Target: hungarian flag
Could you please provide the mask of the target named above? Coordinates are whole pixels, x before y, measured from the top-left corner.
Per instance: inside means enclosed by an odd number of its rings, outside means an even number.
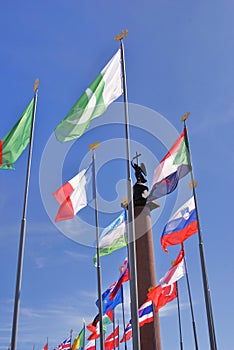
[[[86,343],[85,350],[96,350],[96,345],[95,340],[90,340],[88,343],[87,345]]]
[[[114,299],[116,295],[123,283],[128,281],[130,279],[129,266],[127,258],[125,258],[124,263],[124,264],[121,268],[121,274],[117,282],[112,290],[110,294],[110,299]]]
[[[55,350],[70,350],[71,348],[71,336],[68,337],[68,338],[63,341],[65,342],[63,342],[54,349]]]
[[[34,99],[32,99],[28,106],[23,113],[18,121],[10,131],[3,138],[0,142],[0,169],[14,169],[14,164],[20,156],[27,146],[30,140],[31,128],[32,124],[33,110]]]
[[[170,246],[182,243],[193,234],[197,233],[198,229],[197,219],[195,206],[194,197],[191,197],[188,201],[181,206],[169,220],[169,222],[165,226],[161,238],[161,244],[164,251],[167,252],[167,246]]]
[[[173,300],[177,297],[177,291],[176,282],[173,283],[173,284],[165,286],[159,285],[153,288],[147,295],[150,300],[152,300],[155,306],[155,310],[157,311],[164,306],[169,302]]]
[[[56,190],[53,195],[60,205],[60,207],[55,218],[55,222],[72,219],[76,214],[78,212],[87,205],[90,200],[93,199],[93,194],[92,189],[88,188],[91,181],[93,166],[92,162],[87,169],[84,169],[74,177],[61,186],[60,188]]]
[[[99,239],[99,252],[100,256],[105,256],[110,254],[117,250],[122,248],[126,246],[127,244],[127,217],[126,210],[124,210],[117,219],[116,219],[102,231],[102,232]],[[97,255],[95,255],[94,258],[94,263],[96,267],[96,265]]]
[[[174,191],[178,184],[179,180],[189,173],[191,169],[188,144],[187,131],[185,127],[182,133],[172,146],[169,151],[163,159],[155,170],[152,184],[150,192],[147,201],[151,201],[164,196]]]
[[[176,260],[173,263],[173,265],[167,272],[159,281],[159,283],[162,287],[170,285],[177,281],[184,276],[186,272],[185,269],[184,255],[184,251],[183,246],[179,253]]]
[[[85,338],[85,324],[82,329],[73,342],[72,346],[72,350],[84,350]]]
[[[115,332],[113,332],[106,338],[105,342],[104,346],[105,344],[105,350],[112,350],[118,347],[119,343],[119,326],[117,326],[114,331]]]
[[[66,116],[55,129],[55,133],[57,140],[63,143],[80,137],[86,130],[89,127],[91,120],[101,115],[106,111],[107,107],[123,93],[122,84],[121,54],[120,48],[97,77],[81,96]]]

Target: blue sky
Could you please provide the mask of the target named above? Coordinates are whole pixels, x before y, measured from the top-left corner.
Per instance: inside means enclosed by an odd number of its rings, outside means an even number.
[[[234,123],[233,84],[233,4],[230,0],[221,1],[133,1],[113,3],[105,0],[99,2],[63,1],[24,1],[6,2],[1,5],[0,22],[1,53],[0,58],[1,80],[0,86],[1,94],[0,139],[6,134],[17,120],[33,96],[33,86],[36,78],[40,79],[28,207],[27,226],[18,332],[18,350],[42,349],[48,336],[50,350],[67,337],[71,328],[75,335],[81,330],[83,318],[88,324],[96,314],[97,280],[92,260],[94,253],[94,219],[90,208],[83,209],[77,220],[82,219],[84,232],[79,232],[77,237],[64,235],[51,218],[58,208],[51,194],[58,184],[74,176],[78,169],[89,162],[88,145],[98,140],[102,143],[97,153],[97,179],[100,207],[100,226],[104,227],[121,212],[120,204],[122,197],[126,195],[126,173],[122,97],[105,115],[94,122],[86,133],[69,148],[66,157],[61,161],[61,145],[51,144],[54,129],[81,94],[97,75],[118,48],[118,43],[112,38],[123,29],[129,29],[129,34],[125,41],[126,70],[130,113],[131,154],[141,153],[148,172],[148,185],[150,186],[154,169],[182,128],[180,118],[187,111],[191,112],[188,127],[195,177],[198,182],[197,192],[218,347],[229,350],[232,346],[232,319],[233,301],[229,291],[233,290],[233,261],[232,256],[233,236],[230,230],[232,219],[233,129]],[[15,163],[15,171],[0,171],[0,202],[1,218],[0,241],[1,250],[0,263],[0,350],[7,349],[11,336],[19,235],[22,215],[27,152]],[[189,178],[185,178],[174,193],[160,201],[161,207],[152,215],[157,277],[164,275],[180,247],[172,247],[167,255],[162,251],[159,241],[163,227],[174,210],[190,195],[188,187]],[[208,338],[197,237],[196,234],[186,242],[186,252],[200,349],[208,349]],[[160,313],[162,345],[165,350],[179,348],[176,303],[172,302]],[[124,249],[102,260],[103,291],[118,277],[118,269],[127,254]],[[180,291],[184,348],[193,348],[191,321],[185,280],[181,280]],[[129,318],[129,297],[126,285],[126,311]],[[60,169],[54,168],[62,161]],[[118,308],[118,318],[122,314]]]

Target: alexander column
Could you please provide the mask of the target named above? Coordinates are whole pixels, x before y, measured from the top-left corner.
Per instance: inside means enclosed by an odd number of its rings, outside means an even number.
[[[153,240],[151,216],[150,214],[151,210],[156,209],[160,205],[156,202],[147,203],[148,187],[144,184],[147,180],[145,179],[146,171],[144,164],[142,163],[138,166],[138,159],[141,154],[136,154],[131,163],[131,164],[135,171],[136,182],[133,188],[134,211],[135,223],[136,250],[137,270],[138,300],[139,307],[146,301],[149,288],[156,286],[156,275]],[[155,313],[155,317],[154,322],[149,323],[140,328],[140,334],[141,350],[161,350],[160,328],[159,317],[158,313]],[[137,163],[132,162],[136,158]]]

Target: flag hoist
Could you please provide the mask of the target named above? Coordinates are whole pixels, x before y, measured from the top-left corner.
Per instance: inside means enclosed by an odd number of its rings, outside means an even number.
[[[201,267],[202,273],[203,285],[205,300],[206,309],[208,325],[210,345],[211,350],[217,350],[215,331],[214,325],[212,308],[210,292],[210,288],[209,288],[207,272],[205,260],[203,241],[199,217],[197,200],[196,189],[195,190],[196,185],[196,181],[194,179],[193,171],[193,167],[191,167],[191,186],[193,193],[195,205],[196,214],[197,218],[198,234],[199,244],[199,248]],[[187,136],[187,132],[186,121],[191,112],[186,112],[181,120],[184,124],[184,128]],[[190,163],[192,166],[191,155],[189,145],[188,136],[187,139],[187,143],[188,155],[190,159]]]
[[[127,170],[127,183],[128,205],[128,253],[129,257],[130,279],[130,285],[131,307],[132,328],[133,338],[133,350],[140,350],[140,341],[138,309],[138,295],[137,280],[136,257],[135,234],[134,217],[133,194],[132,182],[131,175],[131,169],[130,146],[129,126],[128,105],[126,75],[125,65],[124,48],[123,39],[128,35],[128,30],[125,30],[115,37],[115,40],[121,41],[120,42],[122,71],[123,89],[124,102],[125,124],[126,152]]]
[[[32,154],[33,144],[34,128],[36,111],[37,99],[39,81],[37,78],[34,85],[34,94],[32,114],[31,127],[29,143],[29,147],[28,156],[26,176],[24,198],[23,211],[21,224],[20,239],[18,253],[18,260],[16,282],[15,294],[14,307],[13,320],[11,342],[11,350],[15,350],[16,348],[17,335],[18,325],[18,317],[20,302],[20,296],[22,276],[23,263],[24,253],[25,237],[26,229],[26,220],[27,210],[28,194],[30,177],[31,165]]]

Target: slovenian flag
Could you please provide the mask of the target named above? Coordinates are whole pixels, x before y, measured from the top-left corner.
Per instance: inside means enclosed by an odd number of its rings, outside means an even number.
[[[161,238],[161,244],[164,251],[167,252],[167,246],[175,245],[183,243],[185,240],[198,231],[197,219],[195,206],[194,197],[192,197],[182,206],[181,206],[171,218],[164,228]]]
[[[163,159],[155,170],[152,184],[149,196],[148,197],[148,202],[164,196],[174,191],[176,188],[180,179],[187,175],[191,169],[189,154],[188,140],[187,135],[187,131],[185,127],[182,133],[172,146],[169,151]]]
[[[121,54],[120,48],[96,78],[81,96],[66,116],[55,129],[55,133],[57,140],[63,143],[80,137],[86,130],[89,127],[91,120],[103,114],[111,103],[123,94],[122,81]]]
[[[91,194],[89,192],[88,185],[90,184],[93,171],[93,163],[86,169],[84,169],[71,179],[64,184],[58,189],[53,194],[54,198],[57,200],[60,205],[60,207],[55,218],[55,222],[72,219],[81,209],[87,206],[88,202],[92,200],[94,196],[93,195],[93,190]]]
[[[100,256],[105,256],[110,254],[117,250],[122,248],[126,246],[127,244],[127,217],[126,210],[125,210],[109,225],[103,230],[99,238],[99,252]],[[97,256],[96,254],[94,257],[94,263],[96,267],[96,262]]]
[[[146,300],[146,302],[142,304],[142,305],[138,310],[139,323],[139,327],[141,327],[145,324],[148,323],[153,322],[154,318],[154,314],[152,300]],[[125,328],[125,332],[120,342],[128,341],[131,338],[132,334],[132,328],[131,319],[130,321]]]

